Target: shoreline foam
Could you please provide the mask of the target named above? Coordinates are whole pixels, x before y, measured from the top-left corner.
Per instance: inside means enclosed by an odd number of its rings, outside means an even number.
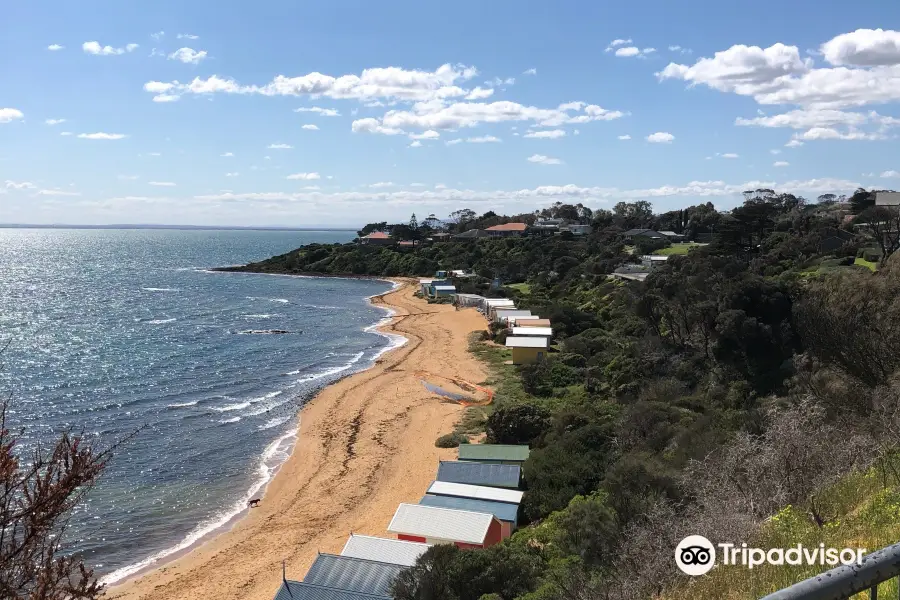
[[[298,437],[299,421],[297,426],[275,439],[264,449],[257,467],[260,477],[250,485],[248,492],[237,501],[219,511],[216,516],[205,522],[200,522],[177,543],[136,562],[119,568],[103,576],[100,581],[108,585],[121,585],[130,578],[169,563],[198,545],[226,531],[247,512],[247,502],[258,494],[264,493],[266,487],[282,464],[289,458],[293,450],[294,442],[284,449],[284,457],[277,465],[267,466],[273,450],[278,448],[285,440]],[[385,333],[377,330],[392,321],[395,311],[390,308],[373,303],[373,300],[398,289],[402,284],[394,280],[379,279],[392,285],[391,289],[363,298],[377,308],[386,311],[389,315],[362,330],[380,335],[388,339],[387,346],[380,348],[370,357],[368,365],[361,369],[346,373],[323,387],[337,383],[342,379],[375,367],[380,356],[404,345],[407,340],[402,336]],[[329,377],[352,369],[365,356],[365,352],[360,352],[343,365],[299,378],[296,383],[306,383]],[[271,420],[258,429],[269,429],[280,426],[292,419],[298,418],[306,403],[299,405],[297,414]],[[219,407],[210,407],[214,411],[224,414],[250,407],[253,400]],[[167,408],[179,408],[196,405],[197,401],[168,405]],[[217,421],[221,425],[240,421],[241,415]],[[282,391],[268,393],[261,400],[280,395]],[[280,302],[289,303],[284,299],[276,299]],[[316,390],[313,397],[323,390]],[[276,420],[280,421],[273,425],[269,425]]]
[[[415,371],[422,369],[479,381],[485,376],[481,364],[467,352],[467,333],[484,327],[483,319],[473,311],[454,311],[447,305],[427,305],[411,296],[416,286],[408,285],[371,299],[374,305],[395,310],[377,332],[389,336],[403,335],[409,341],[382,355],[374,366],[326,386],[302,408],[291,455],[266,485],[266,492],[260,507],[246,512],[226,531],[205,540],[177,558],[130,578],[108,591],[113,598],[165,600],[199,600],[234,596],[249,600],[271,600],[281,580],[281,561],[286,560],[289,578],[300,578],[319,551],[338,552],[349,532],[386,536],[385,527],[398,503],[416,501],[433,478],[437,460],[451,457],[454,451],[435,448],[434,439],[452,429],[462,410],[459,405],[440,401],[423,389]]]

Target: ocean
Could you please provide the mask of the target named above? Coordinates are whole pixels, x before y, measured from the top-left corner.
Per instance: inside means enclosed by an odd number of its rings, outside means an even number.
[[[0,357],[0,393],[12,397],[8,419],[23,430],[21,452],[55,439],[62,430],[82,431],[94,444],[110,444],[139,431],[117,451],[101,479],[73,519],[68,539],[107,582],[117,581],[223,527],[255,497],[289,454],[295,439],[298,411],[306,400],[330,382],[370,366],[378,355],[403,341],[373,331],[386,314],[366,299],[391,289],[390,282],[331,278],[287,277],[207,271],[210,267],[240,264],[280,254],[310,242],[349,242],[353,232],[0,229],[0,344],[7,346]]]

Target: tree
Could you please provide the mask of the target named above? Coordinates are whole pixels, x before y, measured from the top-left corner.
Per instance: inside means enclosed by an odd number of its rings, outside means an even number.
[[[494,411],[488,418],[486,425],[487,438],[491,444],[532,444],[549,426],[550,414],[547,410],[541,407],[529,404],[514,404],[512,405],[504,405]]]
[[[865,222],[865,227],[875,239],[882,251],[882,261],[884,261],[892,254],[900,248],[900,208],[893,206],[871,206],[863,211],[858,217]]]
[[[419,229],[419,224],[417,219],[415,213],[412,213],[410,220],[408,225],[411,230],[415,231]]]
[[[454,545],[448,544],[436,544],[427,550],[416,562],[414,566],[401,572],[394,581],[391,587],[391,596],[396,600],[454,600],[458,598],[453,589],[454,584],[451,570],[454,562],[461,550]]]
[[[104,587],[76,555],[71,554],[65,544],[67,528],[72,511],[83,499],[100,475],[111,455],[111,449],[96,451],[79,436],[65,432],[48,453],[39,447],[25,457],[16,452],[17,436],[9,430],[6,422],[7,406],[4,402],[0,414],[0,482],[4,490],[0,498],[0,598],[15,600],[92,600],[101,596]]]
[[[652,206],[649,201],[637,201],[630,203],[624,202],[620,202],[615,205],[613,209],[613,213],[618,226],[627,229],[646,226],[650,222],[653,217]]]
[[[476,218],[476,212],[470,209],[459,209],[449,214],[450,221],[456,224],[459,231],[464,231],[465,225]]]
[[[361,230],[357,231],[358,237],[363,237],[375,231],[385,231],[387,228],[387,222],[379,222],[377,223],[370,223],[364,226]]]

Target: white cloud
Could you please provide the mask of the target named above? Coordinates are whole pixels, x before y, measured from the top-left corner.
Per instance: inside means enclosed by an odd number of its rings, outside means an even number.
[[[524,75],[536,75],[537,73],[537,69],[535,68],[530,68],[521,73]]]
[[[417,140],[431,140],[440,138],[440,133],[436,131],[432,130],[428,130],[421,134],[409,134],[410,139]]]
[[[692,50],[688,48],[685,48],[679,45],[671,45],[667,48],[673,52],[677,52],[683,54],[691,54]]]
[[[220,155],[222,157],[234,157],[234,154],[231,152],[226,152]]]
[[[511,77],[504,79],[496,76],[493,80],[484,82],[487,85],[492,85],[496,86],[507,85],[515,85],[515,78]]]
[[[227,177],[238,177],[240,173],[236,172],[228,172],[224,175]]]
[[[675,139],[674,135],[667,132],[656,132],[646,137],[646,141],[653,143],[671,143]]]
[[[639,48],[632,46],[618,48],[615,52],[615,56],[620,57],[632,57],[637,56],[641,54],[641,50]]]
[[[197,65],[207,57],[207,51],[196,51],[188,47],[183,47],[168,55],[168,59],[173,60],[177,60],[187,64],[192,64]]]
[[[294,112],[309,112],[316,113],[324,117],[333,117],[340,116],[340,112],[334,109],[323,108],[316,106],[312,107],[308,107],[298,108],[294,109]]]
[[[796,139],[792,139],[784,145],[787,147],[792,148],[796,148],[804,145],[804,143],[803,142]]]
[[[47,50],[53,51],[57,51],[61,50],[65,48],[64,46],[57,44],[52,44],[47,47]]]
[[[527,158],[527,161],[534,163],[546,165],[559,165],[563,163],[560,159],[538,154],[535,154]]]
[[[52,196],[75,197],[83,195],[79,192],[74,192],[55,189],[42,189],[37,192],[37,195],[44,196]]]
[[[5,180],[5,189],[21,190],[25,190],[36,189],[36,187],[33,183],[29,182],[17,182],[9,180]]]
[[[426,185],[422,183],[412,183],[411,182],[410,187],[426,187]]]
[[[161,31],[150,34],[150,37],[157,41],[161,39],[161,38],[165,36],[165,32],[164,31]]]
[[[467,100],[477,100],[486,98],[491,96],[494,92],[494,88],[486,88],[476,87],[464,98]]]
[[[73,133],[68,131],[64,131],[59,134],[62,136],[69,136],[73,135]]]
[[[286,177],[286,179],[291,180],[318,180],[321,178],[319,173],[315,172],[308,173],[298,173],[292,174]]]
[[[868,121],[870,116],[866,114],[828,109],[798,109],[786,113],[769,116],[761,116],[749,119],[739,117],[735,120],[735,124],[741,126],[757,126],[771,128],[781,128],[806,129],[814,127],[828,127],[837,125],[852,126],[862,125]]]
[[[446,145],[449,146],[456,145],[462,143],[464,140],[461,138],[455,138],[457,139],[450,140],[446,142]]]
[[[781,154],[782,151],[779,149],[771,149],[770,152],[771,154],[776,155]]]
[[[90,41],[82,44],[82,48],[85,53],[95,55],[121,55],[127,52],[131,52],[139,47],[138,44],[131,43],[127,44],[125,48],[108,46],[102,46],[98,41]]]
[[[556,139],[566,136],[566,131],[559,129],[552,130],[534,131],[525,134],[523,137],[527,138],[548,139]]]
[[[885,135],[878,133],[867,133],[856,131],[841,132],[833,128],[823,127],[814,127],[802,133],[794,134],[793,138],[796,140],[810,141],[815,140],[877,140],[884,139]]]
[[[896,65],[900,64],[900,32],[892,30],[873,29],[859,29],[853,32],[839,35],[822,45],[820,50],[826,61],[835,66],[849,65],[856,66],[873,66]]]
[[[605,51],[608,52],[612,51],[615,47],[622,46],[632,43],[632,39],[616,39],[609,43],[609,44]]]
[[[136,180],[140,178],[138,175],[119,175],[116,177],[120,180],[125,181],[131,181]]]
[[[773,167],[779,168],[781,167],[785,167],[789,166],[790,163],[785,161],[777,161],[773,163]]]
[[[290,145],[283,143],[273,143],[266,147],[269,149],[291,149],[294,147]]]
[[[491,135],[484,135],[486,136],[471,137],[466,139],[466,143],[497,143],[502,141],[501,139]]]
[[[193,40],[199,39],[199,36],[190,34],[177,34],[176,38],[180,39],[184,39]]]
[[[632,139],[630,135],[628,134],[624,134],[626,135],[622,135],[618,136],[618,139],[623,141]]]
[[[124,134],[99,132],[98,132],[96,133],[86,134],[84,133],[80,134],[76,137],[83,139],[98,140],[119,140],[128,137]]]
[[[888,170],[888,171],[881,172],[880,177],[885,178],[896,178],[900,177],[900,173],[896,170]]]
[[[174,102],[179,100],[180,96],[168,94],[161,94],[154,96],[152,100],[155,102],[161,103]]]
[[[418,140],[413,140],[409,145],[410,148],[415,148],[422,147],[422,143]]]
[[[152,152],[147,154],[150,156],[157,157],[158,157],[162,155],[161,153],[157,152]]]
[[[24,113],[19,110],[11,108],[0,108],[0,123],[8,123],[14,120],[20,119],[24,118]]]
[[[148,185],[159,187],[175,187],[176,183],[172,182],[160,181],[150,181],[149,180]]]
[[[396,135],[404,133],[401,129],[389,127],[384,127],[376,118],[364,118],[352,122],[351,129],[354,133],[375,133],[387,135]]]
[[[60,119],[46,119],[45,122],[46,125],[52,126],[66,122],[66,119],[62,118]]]
[[[739,155],[735,153],[726,153],[721,155],[722,158],[729,159],[735,159],[739,158]]]
[[[312,130],[316,131],[320,128],[314,124],[305,124],[301,126],[301,129],[306,130]]]
[[[381,188],[392,187],[395,185],[393,182],[378,182],[369,185],[370,188],[379,189]]]

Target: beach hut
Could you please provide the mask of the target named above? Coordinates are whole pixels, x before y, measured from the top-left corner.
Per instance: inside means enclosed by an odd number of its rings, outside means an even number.
[[[454,302],[461,308],[472,307],[479,307],[484,299],[482,296],[474,294],[457,293],[453,297]]]
[[[522,327],[550,327],[552,322],[548,319],[537,318],[533,319],[525,319],[517,318],[515,322],[516,325]]]
[[[369,594],[316,585],[289,580],[283,580],[282,585],[273,600],[392,600],[391,595],[379,595]]]
[[[514,307],[515,305],[513,300],[502,298],[485,298],[482,304],[481,311],[489,318],[491,318],[491,313],[494,308],[510,307]]]
[[[403,503],[398,508],[387,529],[391,533],[397,534],[398,539],[433,544],[453,544],[462,549],[485,548],[500,542],[502,529],[499,521],[491,514]]]
[[[395,564],[407,567],[415,565],[416,561],[430,546],[429,544],[410,542],[355,534],[351,534],[342,551],[341,556],[358,558]]]
[[[407,566],[390,563],[330,554],[319,554],[303,579],[304,583],[369,594],[389,596],[391,584],[397,576]]]
[[[431,287],[433,297],[440,297],[449,296],[456,293],[456,289],[454,285],[444,284],[434,285],[434,283]]]
[[[440,461],[436,480],[473,485],[513,489],[518,489],[521,481],[521,466],[459,461]]]
[[[508,318],[513,317],[529,316],[532,314],[529,310],[507,309],[496,309],[495,308],[493,322],[505,323]]]
[[[532,315],[521,316],[517,317],[507,317],[507,321],[511,326],[515,326],[526,321],[537,320],[541,317],[532,314]]]
[[[512,352],[512,363],[517,365],[528,364],[532,364],[543,359],[547,352],[548,344],[548,338],[535,336],[510,336],[506,338],[506,347],[511,348]]]
[[[423,278],[419,280],[420,290],[422,294],[426,296],[429,294],[430,288],[434,280],[429,278]]]
[[[459,460],[484,463],[520,465],[526,461],[531,451],[527,445],[481,444],[463,444],[459,446],[458,454]]]
[[[515,336],[533,336],[552,337],[553,332],[551,327],[530,327],[512,326],[512,334]]]
[[[445,270],[440,270],[436,271],[436,278],[440,279],[444,279],[448,277],[448,272]]]
[[[425,495],[418,504],[423,505],[492,514],[501,524],[501,539],[507,539],[517,527],[517,520],[518,506],[513,504],[459,497],[447,496]]]
[[[516,505],[520,504],[524,493],[522,491],[474,485],[463,484],[440,481],[435,481],[429,487],[427,491],[427,495],[434,495],[460,497],[478,499],[488,500]]]

